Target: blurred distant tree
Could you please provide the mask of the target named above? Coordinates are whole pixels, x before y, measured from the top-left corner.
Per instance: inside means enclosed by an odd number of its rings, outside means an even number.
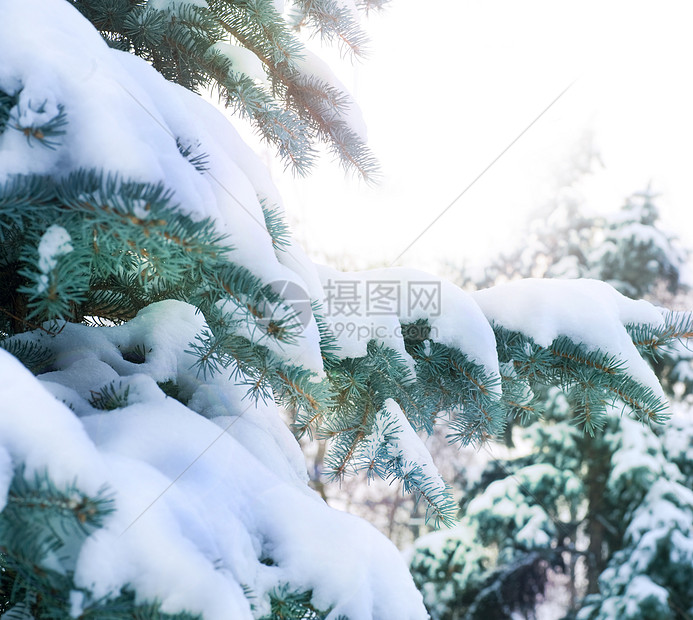
[[[434,620],[509,619],[519,613],[532,619],[552,571],[564,573],[569,584],[568,617],[589,620],[613,618],[685,620],[693,611],[693,465],[693,430],[688,410],[684,420],[675,419],[666,430],[638,425],[611,408],[605,424],[590,437],[574,426],[575,411],[569,395],[556,388],[536,391],[529,406],[508,425],[507,444],[518,443],[508,459],[491,461],[478,482],[468,487],[461,505],[462,522],[452,531],[427,535],[416,543],[410,566]],[[585,215],[575,188],[567,188],[529,227],[522,246],[489,264],[481,280],[482,287],[517,277],[593,278],[607,281],[627,296],[653,299],[686,293],[688,251],[660,227],[655,197],[649,189],[631,195],[620,210],[607,216]],[[668,350],[654,367],[669,394],[683,396],[691,390],[691,354],[685,347]],[[541,419],[533,411],[543,411]]]

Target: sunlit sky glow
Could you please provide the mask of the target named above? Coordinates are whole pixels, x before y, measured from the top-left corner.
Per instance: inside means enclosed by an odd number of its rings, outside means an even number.
[[[616,209],[629,193],[646,188],[649,181],[662,195],[660,203],[668,225],[689,242],[693,242],[690,177],[693,170],[693,37],[689,34],[693,7],[687,2],[542,2],[443,0],[433,3],[393,0],[388,10],[365,21],[371,40],[370,55],[361,63],[342,62],[333,68],[359,102],[369,130],[369,143],[382,164],[382,182],[374,188],[347,176],[328,157],[307,180],[298,180],[283,172],[279,163],[271,165],[298,238],[314,256],[351,257],[354,265],[390,264],[451,201],[571,82],[577,82],[399,261],[403,264],[437,270],[444,261],[459,262],[498,252],[535,208],[548,199],[561,172],[591,139],[604,165],[584,189],[590,204],[596,210]]]

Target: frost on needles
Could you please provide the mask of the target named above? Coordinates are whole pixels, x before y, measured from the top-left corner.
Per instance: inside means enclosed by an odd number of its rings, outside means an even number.
[[[419,619],[427,616],[421,597],[395,547],[367,523],[329,508],[309,487],[299,446],[279,414],[279,406],[296,413],[292,430],[328,440],[330,466],[337,479],[357,469],[401,481],[428,504],[433,519],[451,524],[457,508],[420,437],[438,423],[448,424],[452,441],[479,444],[502,432],[507,415],[533,415],[533,389],[549,384],[568,388],[580,411],[578,422],[590,433],[598,431],[612,403],[646,424],[658,424],[665,415],[665,398],[639,353],[655,354],[674,339],[690,335],[689,317],[667,314],[594,281],[527,282],[471,295],[428,274],[402,269],[346,274],[312,264],[294,241],[284,222],[281,201],[265,170],[222,115],[191,90],[215,87],[232,107],[251,119],[284,159],[302,172],[311,161],[314,141],[325,141],[348,166],[369,177],[373,170],[351,99],[299,42],[305,28],[359,51],[358,9],[374,8],[379,2],[294,2],[287,18],[272,1],[122,3],[55,0],[0,1],[0,362],[0,585],[2,610],[20,617],[134,617]],[[340,282],[368,289],[387,281],[403,290],[424,284],[439,292],[439,304],[402,307],[363,320],[364,307],[353,306],[359,329],[346,330],[331,306],[330,289]],[[306,294],[300,306],[289,290]]]

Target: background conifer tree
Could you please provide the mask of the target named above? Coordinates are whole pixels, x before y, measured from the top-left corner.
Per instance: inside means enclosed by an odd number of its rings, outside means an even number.
[[[693,505],[690,490],[690,414],[682,403],[666,430],[633,424],[615,409],[591,437],[574,426],[575,406],[568,393],[554,386],[535,393],[533,404],[517,410],[514,424],[509,424],[506,440],[521,447],[510,452],[511,458],[490,461],[480,479],[467,489],[460,507],[462,522],[452,533],[441,532],[419,540],[410,565],[433,618],[509,618],[518,613],[532,619],[552,572],[566,575],[569,618],[685,618],[693,600],[693,591],[679,575],[688,575],[693,568],[693,558],[688,551],[693,540]],[[586,216],[574,188],[560,192],[557,200],[528,226],[532,243],[490,265],[485,278],[538,275],[572,277],[594,277],[610,282],[629,296],[685,298],[689,256],[672,235],[660,229],[656,198],[649,190],[629,196],[620,210],[606,216]],[[672,398],[677,387],[677,400],[687,395],[690,353],[683,347],[659,355],[655,367]]]

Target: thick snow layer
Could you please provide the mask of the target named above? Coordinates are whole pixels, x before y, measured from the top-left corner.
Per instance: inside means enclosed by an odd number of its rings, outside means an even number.
[[[392,458],[400,458],[404,463],[404,469],[407,474],[407,469],[412,470],[418,466],[421,470],[431,485],[428,490],[437,493],[448,493],[448,488],[438,470],[429,451],[412,427],[401,408],[393,399],[386,399],[384,406],[383,417],[394,422],[396,430],[392,432],[389,455]],[[375,422],[383,424],[379,419]]]
[[[608,485],[615,488],[619,486],[628,485],[630,480],[636,477],[646,480],[648,485],[661,478],[668,478],[672,480],[677,480],[681,477],[675,465],[669,462],[662,452],[662,442],[650,429],[639,422],[630,418],[624,417],[619,421],[620,439],[620,445],[612,456]]]
[[[312,590],[314,606],[333,609],[329,617],[413,619],[426,618],[422,602],[395,547],[367,523],[331,509],[308,487],[299,449],[286,427],[281,427],[275,405],[242,400],[242,388],[227,376],[201,381],[192,369],[188,343],[204,325],[192,306],[169,300],[148,307],[126,325],[104,328],[68,325],[55,337],[39,332],[23,335],[55,352],[54,370],[35,378],[11,356],[0,349],[0,391],[3,395],[0,424],[0,506],[5,500],[12,463],[26,463],[28,477],[45,470],[59,486],[73,482],[92,495],[106,483],[114,495],[116,512],[107,518],[104,527],[90,534],[76,557],[51,557],[52,564],[75,570],[76,585],[92,594],[79,604],[85,609],[94,598],[116,595],[125,585],[135,590],[138,600],[159,599],[165,612],[193,611],[208,619],[249,618],[267,612],[266,593],[284,584],[298,590]],[[127,404],[112,411],[98,410],[89,401],[107,384],[127,395]],[[157,384],[168,380],[178,387],[178,400],[165,395]],[[240,584],[251,588],[257,608],[253,612]],[[145,352],[140,364],[129,360],[134,350]],[[53,395],[56,390],[73,410]]]
[[[267,75],[264,71],[262,62],[254,53],[246,48],[222,42],[218,42],[211,48],[227,58],[231,63],[232,71],[246,74],[249,77],[259,82],[268,82]]]
[[[636,380],[650,388],[663,399],[662,389],[652,370],[639,354],[625,328],[629,323],[656,326],[663,326],[662,314],[655,307],[646,301],[629,299],[604,282],[585,279],[570,280],[527,279],[515,281],[475,292],[472,296],[489,320],[509,330],[520,332],[532,338],[539,346],[548,347],[558,336],[565,336],[577,343],[581,343],[589,350],[600,350],[623,361],[627,372]]]
[[[653,483],[644,500],[637,510],[626,531],[626,538],[637,541],[648,533],[660,530],[668,531],[671,527],[676,527],[693,538],[693,492],[678,482],[660,478]]]
[[[0,184],[13,174],[42,174],[60,177],[81,169],[97,169],[124,179],[163,184],[174,193],[176,208],[196,219],[212,218],[234,248],[229,257],[269,283],[291,281],[313,293],[317,279],[312,266],[301,251],[284,260],[277,257],[264,221],[260,199],[269,200],[271,206],[281,203],[262,162],[242,141],[228,120],[216,108],[182,87],[168,82],[140,57],[110,49],[91,25],[68,3],[58,0],[0,0],[0,59],[0,90],[20,98],[10,114],[9,127],[38,127],[57,117],[61,106],[67,122],[64,135],[56,137],[53,150],[39,144],[37,139],[28,140],[22,132],[8,129],[0,135]],[[300,335],[295,346],[286,345],[278,353],[319,373],[321,366],[318,333],[315,325]],[[201,172],[180,153],[177,141],[207,155],[208,170]]]
[[[430,339],[461,351],[472,361],[482,366],[491,377],[498,377],[499,371],[494,334],[488,322],[471,296],[448,281],[417,270],[397,267],[356,272],[340,272],[327,266],[319,266],[318,270],[325,292],[324,307],[327,322],[336,336],[340,350],[337,354],[342,358],[366,356],[368,341],[374,340],[395,350],[413,365],[413,361],[405,349],[400,325],[412,323],[420,319],[428,321],[430,328]]]

